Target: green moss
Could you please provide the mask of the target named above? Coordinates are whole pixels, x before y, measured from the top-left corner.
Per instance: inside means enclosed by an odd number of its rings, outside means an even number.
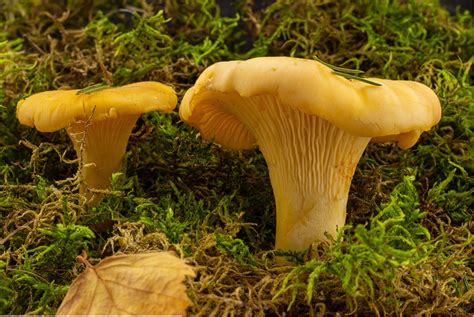
[[[144,252],[152,250],[172,250],[188,259],[199,271],[197,279],[188,282],[193,305],[191,314],[221,315],[231,311],[237,315],[280,314],[299,316],[321,313],[392,314],[466,314],[474,310],[472,224],[474,156],[472,63],[474,52],[473,17],[465,12],[452,17],[435,1],[293,1],[234,1],[230,10],[211,0],[157,1],[152,4],[142,1],[115,2],[99,0],[82,2],[30,1],[9,0],[0,4],[0,314],[53,314],[80,267],[74,260],[84,249],[92,258],[102,258],[117,252]],[[348,226],[331,246],[316,244],[303,253],[272,252],[275,221],[273,196],[265,162],[259,151],[233,152],[200,140],[195,130],[182,123],[176,111],[169,114],[149,113],[139,119],[129,143],[124,172],[113,175],[113,186],[99,206],[88,209],[78,193],[77,160],[66,132],[42,134],[19,124],[15,116],[15,103],[34,92],[63,87],[78,88],[120,85],[143,80],[156,80],[172,85],[181,97],[205,67],[221,60],[241,59],[265,55],[286,55],[309,58],[315,55],[334,65],[366,71],[366,75],[421,81],[434,89],[442,102],[443,118],[434,130],[423,134],[415,148],[403,151],[391,145],[369,145],[353,178],[348,207]],[[275,265],[274,256],[286,256],[294,264],[282,267]]]
[[[395,272],[398,267],[416,263],[425,260],[433,246],[430,242],[430,234],[428,230],[417,222],[427,214],[420,212],[417,192],[413,182],[415,177],[405,177],[403,183],[397,185],[390,196],[390,202],[382,205],[380,210],[371,220],[369,226],[359,225],[352,232],[346,229],[346,235],[341,235],[329,248],[321,259],[315,259],[295,268],[286,278],[281,289],[276,296],[291,289],[295,292],[306,283],[298,280],[303,276],[307,276],[307,300],[311,302],[314,292],[318,291],[315,286],[322,275],[334,275],[339,279],[342,287],[348,295],[356,297],[367,296],[374,298],[375,294],[374,284],[382,279],[388,286],[392,283],[395,276]],[[289,307],[294,304],[295,294]]]

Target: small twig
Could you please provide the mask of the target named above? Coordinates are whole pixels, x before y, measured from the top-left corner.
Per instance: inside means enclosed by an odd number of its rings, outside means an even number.
[[[76,262],[83,264],[87,267],[89,268],[93,268],[93,266],[88,260],[88,256],[86,251],[84,249],[82,253],[82,254],[77,256],[76,258]]]

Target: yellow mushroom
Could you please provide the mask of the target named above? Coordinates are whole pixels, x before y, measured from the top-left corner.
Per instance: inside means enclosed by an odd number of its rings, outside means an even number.
[[[399,81],[369,78],[381,86],[376,86],[335,75],[330,68],[316,61],[286,57],[262,57],[244,61],[221,62],[208,67],[200,76],[193,87],[187,91],[179,109],[182,120],[197,128],[204,139],[212,140],[230,149],[249,149],[258,145],[267,162],[276,203],[276,249],[303,250],[316,240],[326,240],[325,233],[335,236],[338,229],[345,224],[349,188],[357,164],[365,148],[372,138],[376,141],[396,140],[402,148],[408,148],[416,142],[422,131],[428,130],[440,120],[441,110],[439,100],[432,90],[423,84],[411,81]]]
[[[120,87],[109,88],[88,92],[84,90],[62,90],[41,92],[19,101],[17,105],[17,117],[22,124],[33,127],[42,132],[51,132],[66,128],[79,158],[82,176],[81,193],[86,195],[89,206],[93,206],[100,202],[102,195],[89,192],[85,189],[107,189],[110,185],[112,173],[116,172],[121,169],[129,137],[138,117],[143,113],[156,110],[168,112],[174,109],[177,103],[177,97],[172,88],[157,82],[149,82],[134,83]]]

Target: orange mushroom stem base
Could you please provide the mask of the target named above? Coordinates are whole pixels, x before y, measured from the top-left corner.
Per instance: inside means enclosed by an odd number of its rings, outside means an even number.
[[[304,250],[313,242],[327,240],[325,232],[336,238],[337,230],[345,225],[347,199],[353,174],[360,158],[370,139],[369,137],[358,137],[350,134],[319,117],[307,114],[282,104],[274,96],[263,96],[244,98],[235,95],[235,103],[240,107],[230,107],[228,98],[226,102],[229,106],[225,108],[243,121],[255,137],[267,163],[276,202],[276,211],[277,223],[275,249],[290,250]]]
[[[72,141],[79,160],[79,164],[81,177],[80,193],[85,195],[89,208],[97,205],[101,200],[104,195],[93,191],[94,189],[105,190],[110,188],[112,174],[121,170],[123,163],[129,137],[134,126],[140,114],[129,114],[114,118],[97,121],[87,121],[83,120],[77,121],[68,127],[67,131]]]

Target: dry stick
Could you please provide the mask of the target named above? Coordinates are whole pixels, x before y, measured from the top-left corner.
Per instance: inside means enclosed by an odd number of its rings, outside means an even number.
[[[2,245],[11,238],[15,235],[20,231],[23,229],[31,228],[27,225],[29,224],[25,224],[19,227],[14,230],[9,234],[2,239],[0,241],[0,245]],[[32,221],[33,220],[29,221],[32,222]]]

